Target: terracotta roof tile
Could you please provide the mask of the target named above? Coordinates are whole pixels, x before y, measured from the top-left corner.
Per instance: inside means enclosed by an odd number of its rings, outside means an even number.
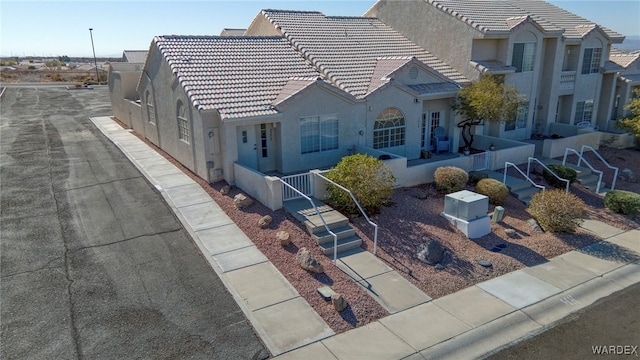
[[[295,51],[285,39],[278,37],[227,37],[205,36],[172,36],[157,36],[154,41],[193,103],[200,110],[217,110],[223,118],[231,118],[270,115],[278,112],[270,105],[292,77],[311,77],[316,78],[320,75]]]
[[[640,58],[640,51],[629,52],[625,52],[615,48],[611,48],[610,54],[609,56],[609,60],[619,65],[624,68],[626,68],[634,62]]]

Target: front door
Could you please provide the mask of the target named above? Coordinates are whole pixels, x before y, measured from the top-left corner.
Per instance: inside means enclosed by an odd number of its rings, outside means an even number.
[[[435,128],[439,127],[443,125],[442,112],[435,112],[423,113],[422,122],[422,148],[425,150],[434,150],[433,137]]]
[[[253,169],[258,169],[258,144],[256,140],[255,124],[250,126],[240,126],[236,128],[237,134],[238,162]]]

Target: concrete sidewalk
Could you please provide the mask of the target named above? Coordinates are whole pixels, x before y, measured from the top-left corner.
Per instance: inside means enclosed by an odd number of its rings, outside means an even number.
[[[336,335],[278,271],[216,204],[203,189],[144,143],[108,118],[92,118],[96,126],[119,147],[166,199],[240,306],[271,353],[279,359],[407,359],[448,358],[454,359],[482,357],[513,342],[542,332],[554,323],[604,297],[640,281],[640,229],[624,232],[595,220],[586,220],[582,227],[603,238],[602,242],[562,255],[542,264],[516,271],[435,300],[428,298],[414,299],[410,305],[399,305],[397,312],[378,321],[344,333]],[[354,252],[340,258],[339,267],[349,274],[373,285],[377,277],[391,273],[368,258],[363,252]],[[403,295],[393,289],[378,289],[397,296],[401,304]]]

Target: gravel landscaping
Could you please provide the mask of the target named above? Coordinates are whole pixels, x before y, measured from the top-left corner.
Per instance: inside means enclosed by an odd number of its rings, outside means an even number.
[[[528,221],[531,217],[524,204],[512,196],[507,197],[504,220],[499,224],[492,223],[492,233],[479,239],[470,240],[440,215],[444,207],[444,195],[437,192],[431,183],[414,187],[395,189],[390,203],[371,219],[379,225],[377,256],[432,298],[438,298],[475,284],[525,267],[543,263],[548,259],[601,240],[597,236],[581,229],[574,233],[554,234],[535,231]],[[219,193],[225,183],[221,182],[211,185],[196,176],[161,150],[147,142],[200,184],[278,269],[337,334],[361,326],[388,315],[387,311],[326,257],[299,223],[290,215],[281,210],[274,212],[257,202],[240,210],[233,205],[233,197],[242,191],[233,187],[227,195]],[[602,198],[576,184],[572,184],[571,191],[585,201],[589,217],[626,230],[640,227],[640,216],[631,217],[613,213],[604,207]],[[633,149],[603,149],[599,152],[613,165],[630,169],[640,176],[640,151]],[[417,246],[431,239],[438,240],[447,250],[442,269],[421,262],[416,255]],[[304,246],[323,264],[326,273],[314,274],[301,269],[295,261],[297,251]],[[350,305],[342,313],[336,312],[330,301],[325,301],[317,292],[318,288],[327,285],[343,295]],[[363,242],[362,248],[373,251],[373,228],[360,217],[355,217],[352,222]],[[640,184],[619,180],[615,188],[640,193]],[[292,243],[282,247],[276,235],[279,231],[289,232]],[[261,229],[257,222],[265,215],[270,215],[274,221],[265,229]],[[492,263],[487,267],[479,264],[478,259]],[[516,233],[511,238],[506,232]],[[488,211],[493,212],[493,204]]]

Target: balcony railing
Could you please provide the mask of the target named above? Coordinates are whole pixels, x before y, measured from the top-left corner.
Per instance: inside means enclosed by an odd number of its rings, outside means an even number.
[[[573,91],[575,87],[575,85],[576,71],[562,71],[560,78],[559,90],[564,91]]]

